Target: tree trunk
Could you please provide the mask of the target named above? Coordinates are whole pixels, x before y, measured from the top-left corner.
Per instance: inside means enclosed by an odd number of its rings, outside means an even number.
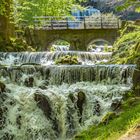
[[[0,15],[0,36],[4,39],[6,40],[4,41],[8,41],[9,40],[10,32],[10,18],[9,20],[10,16],[10,0],[5,0],[6,3],[7,1],[7,3],[5,7],[6,11],[5,15]]]

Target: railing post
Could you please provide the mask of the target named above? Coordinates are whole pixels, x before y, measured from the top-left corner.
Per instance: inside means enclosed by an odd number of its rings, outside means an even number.
[[[68,17],[66,17],[66,24],[68,30],[69,28],[68,21]]]
[[[84,17],[84,29],[86,29],[86,27],[85,16]]]
[[[101,19],[101,28],[103,28],[103,24],[102,17],[102,13],[100,17]]]
[[[53,31],[53,17],[51,17],[51,28]]]
[[[118,29],[120,28],[119,19],[117,17],[117,21]]]

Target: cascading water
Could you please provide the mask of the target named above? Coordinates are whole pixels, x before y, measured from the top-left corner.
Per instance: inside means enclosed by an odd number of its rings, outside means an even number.
[[[53,52],[36,52],[28,53],[30,52],[13,53],[0,53],[0,64],[6,65],[5,64],[9,65],[14,64],[14,65],[18,64],[27,63],[38,63],[43,65],[47,65],[54,64],[55,60],[56,60],[61,57],[67,55],[74,56],[78,56],[79,61],[83,64],[88,65],[92,65],[96,63],[102,62],[106,61],[105,62],[109,60],[112,54],[113,53],[107,52],[92,52],[68,51],[57,51]]]
[[[109,111],[114,109],[113,102],[120,102],[124,94],[131,89],[133,72],[135,65],[95,65],[96,61],[101,61],[105,59],[109,59],[112,53],[103,53],[81,52],[67,51],[65,52],[49,52],[27,53],[28,52],[20,53],[0,53],[0,113],[1,111],[0,120],[0,140],[7,140],[62,140],[71,139],[74,134],[90,126],[99,122],[104,114]],[[55,60],[64,55],[77,55],[79,58],[83,65],[53,65]]]

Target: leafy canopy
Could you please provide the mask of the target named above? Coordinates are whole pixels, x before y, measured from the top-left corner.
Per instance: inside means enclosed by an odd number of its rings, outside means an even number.
[[[134,11],[140,13],[140,1],[138,0],[124,0],[124,3],[120,6],[117,7],[118,12],[119,11],[122,11],[127,9],[131,7],[132,7],[136,10]]]
[[[80,5],[75,1],[77,0],[12,0],[14,1],[13,6],[14,4],[14,17],[17,22],[21,21],[28,20],[28,22],[32,22],[33,15],[34,16],[62,16],[69,15],[70,13],[71,8],[74,6],[80,7]],[[82,1],[84,0],[80,0]]]

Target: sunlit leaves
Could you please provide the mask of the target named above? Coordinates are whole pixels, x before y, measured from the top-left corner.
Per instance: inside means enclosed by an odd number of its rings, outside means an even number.
[[[11,1],[11,0],[0,0],[0,15],[8,16],[8,10],[7,12],[9,5],[10,7]]]
[[[34,15],[35,16],[62,16],[69,15],[71,10],[73,6],[75,6],[79,8],[81,7],[77,4],[76,0],[14,0],[14,5],[15,9],[14,10],[14,14],[13,14],[17,22],[18,22],[22,20],[28,20],[28,22],[32,23]]]
[[[134,8],[136,12],[140,12],[140,1],[138,0],[124,0],[124,3],[116,8],[117,11],[122,11],[127,9],[131,7],[133,7]]]

